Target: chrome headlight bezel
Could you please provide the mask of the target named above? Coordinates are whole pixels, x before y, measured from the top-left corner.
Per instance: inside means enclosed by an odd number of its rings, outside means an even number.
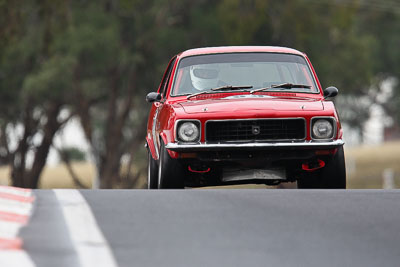
[[[188,143],[196,143],[200,142],[201,134],[201,124],[199,120],[179,120],[176,122],[175,129],[175,138],[177,142]],[[184,125],[189,125],[194,126],[196,127],[192,129],[196,129],[197,129],[197,134],[195,130],[195,134],[194,138],[190,139],[186,139],[182,136],[183,134],[183,132],[181,130],[183,126]]]
[[[310,133],[311,139],[321,141],[333,140],[336,136],[337,132],[337,123],[335,118],[333,117],[313,117],[312,119],[311,117],[310,129]],[[323,122],[327,122],[330,124],[331,128],[331,132],[328,136],[328,134],[325,136],[316,136],[315,132],[314,131],[314,127],[319,121],[319,123]]]

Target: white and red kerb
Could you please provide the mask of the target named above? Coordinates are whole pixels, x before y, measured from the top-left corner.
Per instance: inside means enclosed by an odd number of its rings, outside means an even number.
[[[16,187],[4,186],[0,186],[0,251],[9,250],[18,250],[22,249],[23,244],[22,240],[18,236],[19,230],[28,223],[31,213],[32,213],[33,203],[35,199],[31,189],[25,189]]]

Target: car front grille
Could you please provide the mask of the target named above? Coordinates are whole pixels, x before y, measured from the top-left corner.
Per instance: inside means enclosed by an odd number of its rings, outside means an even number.
[[[206,121],[206,142],[234,142],[257,141],[280,141],[303,140],[306,136],[305,120],[301,118],[295,118],[291,119],[261,119],[239,120]]]

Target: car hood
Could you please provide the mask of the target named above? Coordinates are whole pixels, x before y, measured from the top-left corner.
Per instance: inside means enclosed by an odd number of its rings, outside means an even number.
[[[281,98],[265,96],[266,97],[246,97],[240,96],[242,97],[228,97],[220,99],[211,99],[183,102],[179,103],[183,108],[185,112],[189,114],[202,113],[233,112],[261,110],[265,111],[269,110],[280,111],[318,111],[324,109],[322,102],[318,99],[306,98]]]

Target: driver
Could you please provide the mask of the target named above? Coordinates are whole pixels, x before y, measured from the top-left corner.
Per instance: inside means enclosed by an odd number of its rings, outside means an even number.
[[[204,64],[200,65],[194,65],[190,67],[190,75],[192,83],[195,89],[199,91],[202,91],[217,87],[218,86],[220,82],[219,77],[219,69],[213,64]]]

